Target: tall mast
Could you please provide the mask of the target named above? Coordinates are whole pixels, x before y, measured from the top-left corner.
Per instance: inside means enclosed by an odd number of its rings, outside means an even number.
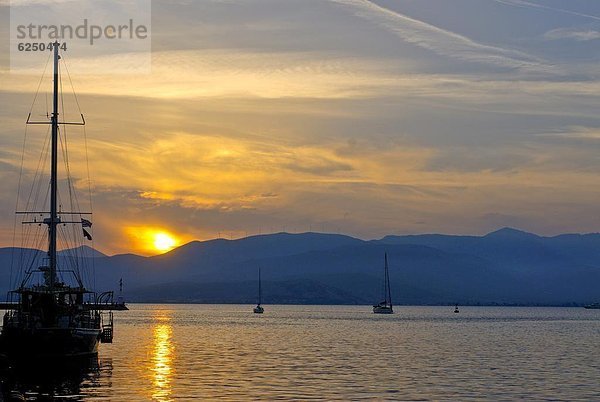
[[[58,174],[57,169],[58,149],[58,98],[59,76],[58,66],[59,56],[59,43],[57,41],[53,43],[54,48],[53,91],[53,110],[51,118],[51,183],[50,206],[49,233],[49,248],[48,252],[49,260],[50,276],[48,285],[53,288],[55,284],[57,267],[57,226],[59,222],[59,218],[57,212],[57,194]]]
[[[389,276],[389,270],[388,266],[387,253],[385,253],[385,279],[386,289],[387,293],[386,298],[389,302],[390,307],[392,306],[391,293],[390,283]]]
[[[261,302],[261,273],[261,269],[259,266],[259,292],[258,303],[260,306]]]

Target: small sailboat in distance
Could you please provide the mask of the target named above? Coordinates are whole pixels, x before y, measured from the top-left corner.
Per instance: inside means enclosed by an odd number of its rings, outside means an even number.
[[[264,313],[264,309],[261,305],[262,298],[261,277],[261,270],[259,266],[258,273],[258,302],[257,306],[252,311],[256,314],[260,314]]]
[[[455,305],[454,313],[459,313],[459,311],[458,304]]]
[[[380,304],[373,305],[373,313],[378,314],[393,314],[393,308],[391,299],[391,295],[389,275],[388,262],[387,257],[387,253],[385,253],[384,278],[384,287],[383,291],[384,295],[384,300],[379,303]]]

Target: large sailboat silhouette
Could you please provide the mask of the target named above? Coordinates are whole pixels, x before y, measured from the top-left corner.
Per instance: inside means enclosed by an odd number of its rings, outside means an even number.
[[[74,210],[79,205],[71,199],[69,211],[63,211],[59,203],[59,142],[61,147],[61,153],[67,167],[65,181],[69,183],[69,197],[73,192],[66,153],[66,125],[85,125],[84,115],[80,113],[81,121],[72,123],[59,120],[59,100],[63,106],[59,65],[61,44],[55,41],[51,46],[53,65],[52,111],[48,121],[32,121],[30,112],[26,124],[50,124],[50,178],[49,191],[46,195],[48,210],[17,211],[18,216],[24,216],[23,224],[38,227],[47,226],[47,231],[41,230],[37,232],[42,240],[47,235],[48,250],[45,256],[36,250],[27,250],[20,260],[21,280],[17,288],[9,292],[6,303],[0,304],[0,309],[7,310],[3,318],[3,326],[0,335],[0,352],[6,356],[19,358],[27,356],[48,357],[86,356],[96,354],[99,342],[110,343],[113,338],[113,310],[126,310],[124,303],[112,303],[113,292],[96,293],[85,287],[82,268],[84,257],[75,254],[86,248],[79,247],[64,257],[57,249],[59,235],[74,241],[73,237],[78,234],[80,243],[84,237],[91,240],[91,214]],[[75,225],[72,231],[65,229],[66,225]],[[64,113],[64,105],[60,111]]]

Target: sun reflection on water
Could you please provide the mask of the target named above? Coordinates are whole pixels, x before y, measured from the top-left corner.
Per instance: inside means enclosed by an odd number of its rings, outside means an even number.
[[[171,381],[173,374],[172,362],[174,351],[174,347],[172,343],[172,327],[168,318],[164,318],[161,323],[157,324],[154,328],[154,344],[152,360],[153,383],[152,394],[153,400],[162,401],[166,401],[171,400]]]

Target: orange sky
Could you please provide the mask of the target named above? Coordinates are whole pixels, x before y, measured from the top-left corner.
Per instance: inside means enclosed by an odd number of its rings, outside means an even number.
[[[92,179],[95,245],[104,252],[156,253],[153,235],[166,232],[179,244],[195,239],[242,236],[273,231],[328,231],[370,238],[392,233],[446,232],[480,234],[507,225],[546,234],[599,231],[600,223],[599,141],[600,137],[598,67],[579,54],[564,60],[550,58],[566,45],[546,33],[566,26],[587,25],[586,17],[553,18],[535,13],[540,20],[540,33],[515,23],[523,32],[518,45],[494,26],[477,31],[466,22],[462,29],[401,1],[392,10],[387,2],[326,1],[308,10],[301,2],[273,3],[265,0],[250,8],[242,3],[157,4],[153,21],[152,73],[127,75],[93,72],[97,60],[65,54],[87,123],[88,151]],[[39,77],[1,71],[0,177],[2,181],[0,244],[10,245],[24,124]],[[69,130],[71,166],[79,191],[88,188],[82,131]],[[24,185],[37,160],[45,130],[30,129]],[[598,57],[597,43],[578,41],[579,52]],[[45,114],[45,102],[38,102],[33,113]],[[498,4],[508,14],[515,12],[514,7]],[[192,15],[202,16],[196,24],[188,24]],[[478,15],[485,19],[487,10],[483,6]],[[66,96],[67,108],[75,105]]]

